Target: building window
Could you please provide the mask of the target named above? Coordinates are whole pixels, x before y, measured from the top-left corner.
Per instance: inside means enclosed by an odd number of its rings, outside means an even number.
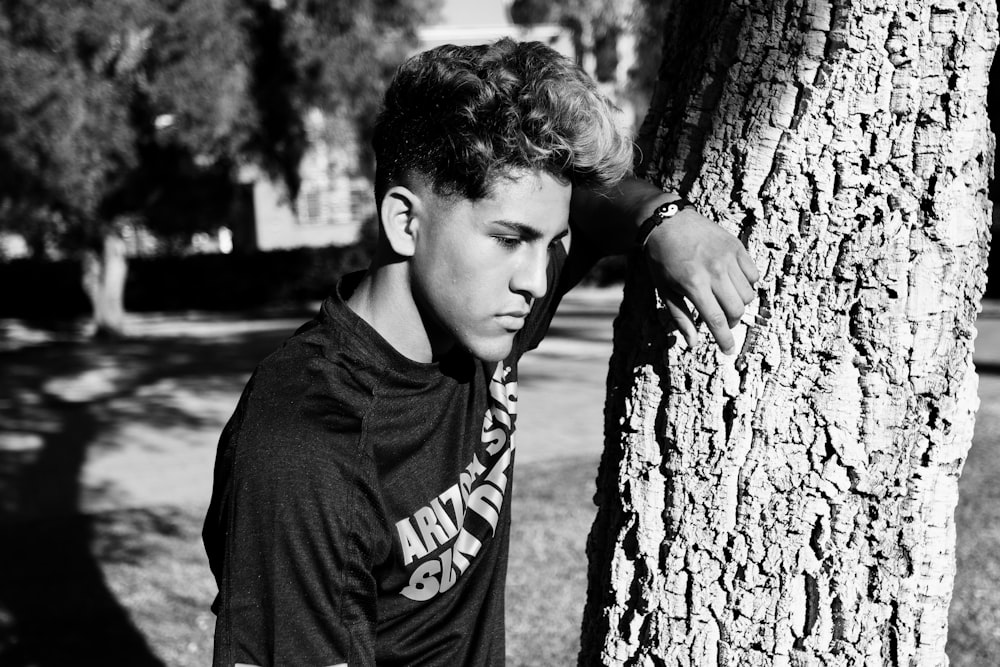
[[[323,213],[323,192],[317,188],[303,193],[302,200],[302,206],[300,212],[300,221],[306,224],[322,224],[326,222]]]

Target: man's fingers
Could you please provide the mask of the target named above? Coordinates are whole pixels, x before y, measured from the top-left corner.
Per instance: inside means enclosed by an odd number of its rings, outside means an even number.
[[[727,354],[731,353],[735,345],[733,336],[730,330],[729,312],[737,313],[736,322],[743,314],[743,305],[735,291],[731,287],[727,289],[720,289],[721,298],[711,290],[703,290],[689,296],[695,308],[713,336],[720,349]]]
[[[725,281],[717,285],[713,291],[718,307],[720,307],[725,317],[729,329],[733,328],[741,319],[745,311],[745,303],[743,299],[731,282]]]
[[[693,305],[694,313],[687,305],[682,295],[669,289],[660,289],[659,293],[680,332],[691,347],[696,346],[698,338],[697,325],[699,319],[705,323],[720,349],[727,354],[731,354],[735,345],[734,338],[730,329],[740,320],[744,312],[744,300],[730,280],[721,280],[713,289],[706,285],[686,295]]]
[[[746,279],[752,284],[757,282],[760,278],[759,270],[748,253],[744,250],[737,253],[737,262]]]
[[[714,310],[710,309],[706,312],[699,310],[700,315],[712,334],[719,348],[726,354],[733,354],[735,343],[726,314],[721,309],[716,306]]]
[[[694,317],[681,296],[671,292],[664,294],[661,293],[661,297],[665,302],[668,311],[676,324],[678,329],[685,339],[689,347],[693,347],[697,344],[698,335]]]
[[[735,269],[730,269],[729,276],[733,286],[738,294],[744,305],[751,303],[757,296],[756,291],[750,283],[745,275],[741,270]]]

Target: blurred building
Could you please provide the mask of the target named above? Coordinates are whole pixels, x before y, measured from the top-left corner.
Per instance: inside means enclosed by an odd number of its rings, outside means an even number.
[[[358,240],[363,220],[372,213],[371,180],[357,175],[359,146],[356,129],[345,119],[327,115],[314,109],[305,121],[310,146],[300,164],[300,188],[293,203],[283,182],[272,179],[253,166],[244,167],[240,176],[244,189],[241,215],[249,217],[242,226],[250,225],[250,237],[235,238],[236,245],[263,251],[308,246],[349,245]]]

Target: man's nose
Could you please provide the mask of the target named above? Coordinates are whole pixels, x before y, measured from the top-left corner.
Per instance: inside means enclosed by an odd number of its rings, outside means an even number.
[[[538,299],[546,295],[548,284],[547,270],[549,257],[548,248],[543,245],[539,248],[533,249],[529,256],[518,266],[511,280],[511,290],[516,293],[524,294],[530,299]]]

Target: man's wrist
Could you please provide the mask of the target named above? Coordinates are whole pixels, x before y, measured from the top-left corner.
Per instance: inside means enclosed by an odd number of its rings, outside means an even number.
[[[653,211],[638,227],[635,242],[640,249],[644,247],[653,231],[664,222],[671,219],[681,211],[689,209],[693,210],[693,204],[683,197],[675,196],[660,203]]]

